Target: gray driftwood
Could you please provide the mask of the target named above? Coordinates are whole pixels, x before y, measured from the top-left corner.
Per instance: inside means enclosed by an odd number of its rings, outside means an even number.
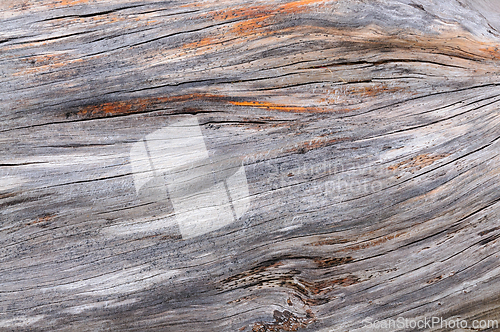
[[[370,331],[367,322],[402,317],[415,320],[435,316],[445,319],[500,320],[500,264],[498,251],[500,232],[500,64],[500,7],[498,0],[390,0],[284,1],[1,0],[0,13],[0,331]],[[188,119],[197,121],[210,163],[190,162],[191,154],[175,170],[190,186],[165,186],[167,173],[162,173],[139,189],[130,149],[153,133]],[[201,228],[179,229],[174,206],[191,194],[194,202],[208,183],[196,178],[210,173],[220,185],[240,168],[244,166],[243,194],[235,198],[230,183],[212,203],[231,197],[233,214],[208,226],[195,218]],[[238,210],[237,202],[246,199],[247,205]]]

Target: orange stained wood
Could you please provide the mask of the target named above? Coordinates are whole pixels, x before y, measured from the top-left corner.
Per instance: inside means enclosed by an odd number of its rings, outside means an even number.
[[[289,13],[302,12],[306,10],[304,7],[313,5],[322,4],[328,2],[332,2],[332,0],[299,0],[301,1],[296,1],[281,5],[279,8],[287,13]]]
[[[309,10],[308,6],[326,3],[327,2],[331,2],[331,0],[302,0],[291,2],[276,6],[277,5],[266,5],[246,7],[239,7],[231,9],[222,10],[210,12],[207,16],[208,16],[215,20],[249,19],[259,17],[267,17],[271,15],[297,13],[304,12]]]
[[[60,68],[71,64],[83,62],[85,60],[81,59],[73,59],[75,60],[63,61],[65,62],[50,63],[39,66],[32,68],[22,70],[18,72],[11,74],[14,76],[21,76],[26,75],[35,74],[46,71],[50,71],[56,68]]]
[[[348,92],[365,96],[372,97],[378,96],[379,94],[386,93],[392,93],[400,91],[405,89],[401,87],[392,87],[390,89],[387,85],[383,84],[382,85],[363,87],[355,89],[352,89]]]
[[[311,9],[307,6],[328,2],[324,0],[304,0],[300,1],[296,1],[277,6],[261,6],[254,10],[249,12],[245,12],[244,16],[248,21],[236,24],[231,31],[238,35],[246,35],[251,34],[271,23],[268,21],[277,15],[283,14],[284,15],[305,12]]]
[[[417,156],[401,162],[395,165],[388,167],[388,169],[392,171],[400,169],[404,170],[408,169],[412,173],[419,170],[432,164],[436,161],[446,157],[451,154],[447,154],[431,155],[427,153],[423,154]]]
[[[338,286],[346,287],[361,282],[360,278],[354,275],[349,275],[343,278],[329,279],[325,280],[316,282],[310,282],[303,280],[299,280],[311,294],[316,295],[323,295],[328,293],[334,290]]]
[[[334,113],[353,111],[356,108],[350,109],[334,110],[325,108],[300,106],[280,104],[260,101],[234,101],[237,97],[209,94],[187,94],[178,96],[162,97],[138,98],[126,101],[120,101],[84,106],[77,112],[77,116],[108,116],[128,114],[143,112],[149,107],[166,103],[173,103],[199,100],[229,104],[236,106],[247,107],[283,112],[300,113],[325,113],[329,112]],[[304,143],[304,149],[315,148],[321,145],[331,143],[326,139],[322,137],[321,138],[310,140]]]
[[[90,2],[96,2],[93,0],[59,0],[50,4],[49,6],[54,7],[61,7],[70,6],[87,3]]]
[[[102,116],[108,116],[128,114],[137,113],[145,111],[148,107],[169,102],[181,102],[191,100],[223,100],[226,98],[218,95],[206,94],[188,94],[179,96],[165,97],[137,98],[127,101],[123,101],[109,102],[101,104],[85,106],[76,114],[80,116],[93,116],[97,115]]]
[[[500,45],[494,45],[492,46],[488,46],[483,48],[479,48],[479,52],[480,51],[488,57],[492,59],[493,60],[500,60]]]
[[[285,15],[305,12],[310,10],[310,6],[324,3],[330,1],[320,0],[301,0],[279,5],[266,5],[246,7],[240,7],[224,10],[213,11],[204,16],[211,19],[221,21],[227,21],[236,19],[244,21],[236,23],[231,32],[238,35],[246,35],[254,33],[263,27],[267,25],[267,21],[277,15]]]
[[[215,39],[211,37],[205,37],[207,38],[203,38],[196,42],[188,43],[183,45],[182,48],[189,49],[193,48],[197,48],[207,46],[217,42],[217,39]]]
[[[296,1],[280,5],[266,5],[246,7],[240,7],[224,10],[213,11],[201,17],[213,20],[222,21],[239,20],[230,28],[229,34],[244,37],[251,35],[257,37],[264,32],[263,28],[272,23],[271,20],[275,15],[284,15],[308,11],[310,8],[307,6],[328,2],[324,0],[304,0],[300,1]],[[183,48],[201,47],[206,46],[215,41],[224,39],[225,35],[221,35],[216,38],[205,38],[198,42],[189,43],[184,45]]]
[[[41,65],[48,65],[53,64],[53,63],[62,61],[63,59],[67,57],[67,55],[62,53],[58,53],[60,54],[45,54],[32,56],[27,58],[22,61],[26,62]]]
[[[233,26],[231,30],[231,33],[241,36],[245,36],[256,33],[258,29],[261,29],[267,25],[266,20],[273,16],[271,15],[268,15],[260,17],[246,20]]]
[[[223,20],[242,19],[247,19],[259,16],[268,16],[273,7],[269,5],[261,5],[263,6],[240,7],[231,9],[221,10],[209,12],[206,16],[219,21]]]
[[[26,224],[28,226],[39,224],[46,223],[52,220],[55,216],[56,215],[45,215],[45,216],[37,218],[37,219]]]
[[[258,108],[263,109],[275,110],[284,112],[303,113],[319,113],[327,111],[321,108],[313,107],[307,107],[288,105],[272,103],[268,102],[252,101],[245,101],[241,102],[237,101],[229,101],[229,103],[238,106],[246,106]]]
[[[381,245],[389,241],[402,237],[406,237],[409,235],[407,232],[401,231],[402,232],[397,232],[393,234],[386,235],[379,238],[367,241],[356,245],[348,246],[340,250],[338,252],[352,251],[364,249],[372,247]]]

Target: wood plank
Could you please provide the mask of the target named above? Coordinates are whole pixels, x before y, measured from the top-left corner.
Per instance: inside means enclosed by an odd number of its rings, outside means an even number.
[[[498,253],[500,206],[500,54],[499,1],[313,0],[250,2],[241,1],[77,0],[12,0],[0,2],[0,244],[0,331],[373,331],[375,321],[441,319],[492,324],[500,320],[500,263]],[[426,330],[440,330],[442,322]],[[454,325],[441,330],[459,330]]]

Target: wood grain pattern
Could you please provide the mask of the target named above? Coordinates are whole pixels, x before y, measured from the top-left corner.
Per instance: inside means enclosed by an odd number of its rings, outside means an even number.
[[[496,0],[376,0],[222,1],[97,0],[13,0],[0,2],[0,321],[0,331],[371,331],[365,320],[431,318],[474,320],[500,320],[500,262],[498,258],[500,202],[500,3]],[[243,165],[248,189],[248,210],[230,222],[194,237],[182,236],[171,200],[164,199],[165,186],[151,182],[142,197],[135,186],[130,149],[152,133],[192,117],[198,121],[209,157],[214,161],[209,165],[215,177],[225,178],[235,161]],[[234,214],[235,199],[225,186]],[[193,201],[202,197],[193,190]]]

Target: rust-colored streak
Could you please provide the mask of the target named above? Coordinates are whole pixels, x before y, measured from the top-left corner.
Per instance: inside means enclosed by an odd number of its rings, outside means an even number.
[[[283,263],[279,261],[274,262],[272,261],[268,261],[270,262],[265,262],[260,265],[242,273],[237,274],[233,276],[227,278],[223,280],[223,284],[240,280],[257,275],[259,275],[264,272],[270,269],[276,268],[283,265]]]
[[[30,63],[34,65],[40,65],[38,66],[48,65],[59,62],[65,59],[66,58],[66,54],[46,54],[42,55],[32,56],[22,60],[24,61],[22,62]]]
[[[337,258],[339,257],[335,257],[333,258],[316,258],[313,260],[317,265],[320,268],[327,268],[336,266],[346,264],[353,261],[353,257],[343,257]]]
[[[65,55],[54,54],[56,55],[44,55],[31,57],[25,60],[26,62],[30,63],[35,67],[22,70],[13,74],[13,76],[21,76],[33,74],[37,74],[43,72],[49,72],[57,68],[60,68],[71,64],[80,63],[84,61],[81,59],[75,59],[71,60],[59,61],[65,57]]]
[[[263,5],[261,6],[240,7],[231,9],[210,12],[206,16],[214,20],[221,21],[227,20],[242,19],[248,19],[254,17],[265,16],[269,14],[269,13],[273,11],[273,7],[268,5]]]
[[[395,87],[389,88],[387,85],[383,84],[381,85],[373,86],[357,88],[358,89],[353,89],[348,92],[350,92],[356,95],[357,94],[364,96],[371,97],[375,97],[383,93],[391,93],[398,92],[402,90],[404,90],[404,88],[400,87]]]
[[[102,117],[140,113],[150,109],[154,109],[166,103],[173,103],[184,102],[192,100],[223,101],[224,103],[227,98],[223,96],[207,94],[189,94],[185,95],[166,97],[138,98],[127,101],[122,101],[110,102],[101,104],[84,106],[76,113],[79,117],[84,117],[91,118]],[[71,114],[67,114],[69,117]]]
[[[144,110],[146,106],[147,102],[141,103],[140,101],[136,101],[131,103],[127,102],[110,102],[95,106],[90,106],[86,107],[77,114],[83,116],[93,116],[98,115],[107,116],[112,115],[127,114],[135,112],[140,112]]]
[[[314,27],[318,31],[328,34],[329,38],[345,42],[349,42],[367,48],[382,48],[393,51],[404,50],[413,50],[420,53],[447,55],[460,58],[459,61],[476,60],[500,60],[499,44],[490,40],[481,40],[456,27],[449,27],[440,29],[438,34],[431,38],[412,33],[397,35],[388,35],[386,31],[376,26],[371,26],[364,28],[356,29],[328,28]],[[224,30],[224,33],[210,36],[219,41],[232,39],[225,47],[232,47],[237,44],[246,42],[250,39],[259,38],[263,36],[269,37],[277,33],[283,35],[309,32],[310,28],[306,27],[300,27],[286,28],[274,31],[271,27],[278,22],[286,19],[288,15],[305,13],[312,10],[316,10],[335,0],[305,0],[301,1],[295,1],[279,5],[266,5],[247,7],[237,7],[225,10],[212,11],[199,17],[201,19],[214,20],[228,23],[228,30]],[[391,88],[383,85],[375,88],[363,88],[358,91],[359,95],[376,96],[380,93],[398,92],[402,88]],[[184,47],[193,47],[195,43],[189,43]],[[341,76],[335,78],[347,82]],[[236,40],[235,37],[244,37]],[[413,52],[404,52],[408,55]],[[202,43],[200,47],[207,46]]]
[[[266,5],[246,7],[239,7],[226,10],[213,11],[205,15],[208,18],[219,21],[239,20],[232,28],[230,33],[240,36],[245,36],[258,33],[264,27],[271,23],[271,20],[278,15],[286,15],[306,12],[310,10],[311,6],[328,2],[324,0],[301,0],[279,5]]]
[[[210,37],[205,37],[207,38],[202,38],[202,39],[196,42],[188,43],[183,45],[182,48],[187,49],[191,49],[198,48],[211,45],[212,44],[217,41],[215,39]]]
[[[61,7],[72,6],[87,3],[96,1],[94,0],[59,0],[49,4],[50,7]]]
[[[240,303],[238,302],[246,301],[250,301],[254,300],[258,298],[258,296],[243,296],[245,297],[238,298],[234,300],[228,301],[227,304]]]
[[[328,109],[321,108],[279,104],[269,102],[253,101],[235,101],[239,98],[221,95],[207,94],[187,94],[183,95],[166,97],[159,97],[137,98],[125,101],[118,101],[84,106],[79,108],[78,112],[70,112],[65,115],[68,117],[74,114],[80,117],[94,118],[139,113],[150,110],[160,109],[163,104],[170,103],[179,103],[196,101],[200,101],[233,105],[241,107],[251,107],[273,111],[297,113],[311,113],[342,112],[337,110],[333,111]],[[289,150],[292,152],[304,152],[331,144],[338,141],[346,140],[348,138],[338,138],[318,137],[300,143],[294,146]],[[194,109],[191,107],[184,107],[184,109]]]
[[[307,299],[303,299],[303,302],[309,306],[318,306],[323,305],[330,302],[331,299],[327,297],[323,297],[325,298]]]
[[[446,274],[440,275],[439,275],[427,281],[427,284],[432,284],[440,281],[446,278],[451,277],[455,275],[455,271],[452,271]]]
[[[265,18],[279,14],[288,14],[305,12],[309,10],[308,6],[324,3],[329,1],[321,0],[302,0],[286,3],[278,6],[268,5],[246,7],[242,7],[212,12],[206,15],[215,20],[225,20],[242,19]]]
[[[253,101],[245,101],[241,102],[237,101],[228,101],[232,104],[238,106],[245,106],[258,108],[262,109],[275,110],[283,112],[302,113],[321,113],[326,111],[320,108],[314,107],[307,107],[288,105],[279,104],[267,102]]]
[[[395,165],[388,167],[388,169],[392,171],[399,170],[406,170],[411,173],[413,173],[419,170],[432,164],[436,161],[446,157],[451,154],[444,154],[434,155],[426,154],[422,154],[417,156],[401,162]]]
[[[352,86],[343,85],[333,90],[327,90],[325,97],[317,99],[320,105],[353,104],[360,100],[361,97],[366,97],[370,98],[375,97],[380,97],[385,94],[393,94],[397,92],[404,92],[412,94],[416,94],[416,92],[411,92],[407,89],[403,87],[390,87],[385,84],[371,84],[367,86],[363,84],[356,84]],[[347,83],[343,78],[330,71],[331,75],[336,79],[338,79]],[[348,111],[356,109],[354,107]],[[319,67],[322,68],[329,69],[326,67]]]
[[[241,36],[245,36],[253,34],[255,34],[257,30],[262,28],[266,26],[266,20],[273,16],[271,15],[267,15],[256,18],[250,19],[249,19],[240,23],[235,24],[231,30],[232,33]]]
[[[428,282],[427,280],[427,284],[431,284],[437,282],[443,278],[443,276],[439,275],[441,276],[434,277],[436,278],[430,279]]]
[[[307,6],[326,2],[323,0],[303,0],[288,3],[278,6],[264,6],[256,7],[251,11],[244,11],[245,14],[239,17],[246,19],[246,22],[242,22],[238,23],[232,28],[231,32],[240,36],[245,36],[258,33],[259,32],[263,32],[262,28],[272,23],[271,20],[279,15],[286,15],[307,12],[310,8]]]
[[[348,275],[348,276],[341,278],[318,281],[319,282],[310,282],[302,280],[300,281],[312,295],[324,295],[332,291],[339,286],[345,287],[353,285],[361,282],[360,278],[354,275]]]
[[[299,13],[308,10],[307,6],[315,5],[319,4],[323,4],[327,2],[331,2],[332,1],[318,0],[299,0],[301,1],[296,1],[284,4],[280,6],[278,12],[282,11],[288,13]]]
[[[479,236],[483,236],[489,233],[497,230],[500,229],[500,227],[494,227],[494,228],[479,232],[478,234]]]
[[[282,312],[275,310],[273,313],[274,322],[257,322],[253,324],[252,332],[266,332],[289,331],[296,331],[300,328],[305,328],[310,324],[315,321],[314,315],[310,309],[307,309],[305,317],[301,317],[294,314],[287,310],[285,310]]]
[[[350,285],[359,281],[359,277],[349,276],[343,278],[316,282],[305,280],[297,283],[296,277],[302,273],[294,268],[286,267],[290,263],[296,267],[302,260],[302,264],[310,265],[311,259],[319,269],[323,269],[346,264],[353,261],[352,257],[331,258],[315,257],[308,258],[302,257],[288,257],[278,261],[271,261],[265,262],[251,269],[227,278],[221,281],[222,288],[229,289],[243,287],[254,287],[258,288],[267,287],[283,287],[291,289],[305,296],[321,294],[328,292],[334,285],[343,286]]]
[[[38,217],[37,219],[26,224],[27,226],[36,225],[40,226],[40,227],[44,228],[48,226],[47,224],[53,219],[55,215],[44,215],[46,216]]]
[[[324,239],[326,240],[322,240],[308,244],[308,246],[325,246],[330,245],[343,244],[349,242],[349,240],[345,239]]]
[[[372,240],[368,241],[355,245],[346,247],[338,251],[340,252],[353,251],[360,250],[372,247],[381,245],[387,242],[398,238],[407,236],[409,234],[406,232],[396,232],[398,233],[391,234]]]
[[[490,46],[478,49],[484,54],[485,54],[485,57],[494,60],[500,60],[500,45],[493,45],[495,46]]]
[[[0,194],[0,199],[2,199],[16,196],[16,193],[12,193],[13,192],[9,193],[4,193]]]

